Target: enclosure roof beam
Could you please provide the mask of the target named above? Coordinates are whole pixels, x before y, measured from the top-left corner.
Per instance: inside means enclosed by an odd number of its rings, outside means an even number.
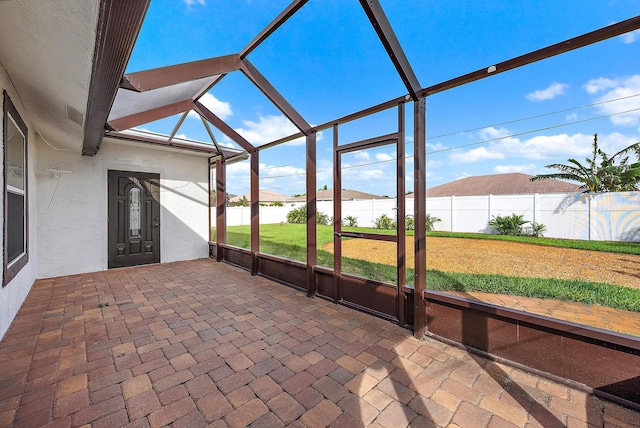
[[[395,107],[400,103],[411,101],[411,96],[407,95],[405,96],[396,98],[345,116],[312,127],[311,131],[319,132],[331,128],[332,126],[346,123]],[[296,133],[260,146],[259,149],[261,150],[291,141],[304,136],[302,133]]]
[[[305,135],[309,135],[311,126],[307,122],[289,103],[253,65],[246,57],[242,62],[241,70],[247,77],[292,123]]]
[[[199,115],[210,123],[226,135],[233,141],[238,144],[241,148],[250,153],[254,153],[256,149],[252,144],[239,134],[225,122],[198,101],[193,102],[193,107]]]
[[[147,123],[162,119],[174,115],[183,113],[193,108],[193,102],[191,98],[164,106],[158,107],[145,111],[126,116],[112,120],[107,123],[107,130],[118,131],[128,129]]]
[[[221,151],[219,146],[217,140],[214,135],[209,124],[205,119],[201,117],[201,120],[213,144],[221,155],[222,159],[225,159],[225,154]]]
[[[369,19],[389,56],[408,91],[412,99],[416,102],[419,98],[420,84],[394,32],[378,0],[359,0],[366,14]]]
[[[138,92],[142,92],[181,83],[228,73],[239,69],[240,65],[240,59],[238,54],[229,55],[152,69],[133,73],[125,74],[120,83],[120,88],[131,90]]]
[[[101,0],[98,21],[96,31],[96,38],[90,82],[84,130],[82,155],[91,156],[97,154],[105,132],[105,126],[118,89],[118,83],[125,70],[151,0],[133,0],[125,2],[112,0]]]
[[[488,73],[489,67],[459,77],[424,88],[418,91],[421,98],[441,92],[502,72],[519,67],[595,43],[636,30],[640,28],[640,15],[626,20],[547,47],[506,61],[495,65],[495,71]],[[412,100],[409,94],[382,103],[310,128],[318,132],[329,128],[335,124],[342,124],[394,107],[400,102]],[[274,146],[291,141],[302,136],[299,132],[261,146],[261,149]]]
[[[265,28],[243,49],[239,53],[240,58],[243,59],[246,57],[282,25],[300,9],[306,4],[308,0],[295,0],[282,12]]]
[[[427,96],[450,89],[500,73],[510,70],[545,59],[580,48],[639,29],[640,29],[640,15],[621,22],[613,24],[579,36],[546,47],[470,73],[424,88],[420,92],[422,96]]]

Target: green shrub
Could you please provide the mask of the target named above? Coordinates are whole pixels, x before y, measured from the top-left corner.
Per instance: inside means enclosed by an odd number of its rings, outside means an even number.
[[[434,229],[434,224],[441,221],[441,219],[437,217],[433,216],[430,215],[432,214],[427,213],[425,218],[426,230],[427,232],[435,230]]]
[[[390,217],[385,214],[382,214],[382,216],[378,218],[374,221],[375,228],[385,230],[389,230],[396,229],[397,225],[395,221]]]
[[[322,225],[327,225],[331,224],[333,218],[324,213],[320,211],[316,211],[316,223]]]
[[[343,220],[343,226],[352,227],[356,227],[358,226],[357,222],[357,218],[354,216],[346,216]]]
[[[405,219],[405,229],[408,230],[414,230],[415,228],[415,222],[413,216],[409,216],[408,214]]]
[[[286,217],[288,223],[295,224],[305,224],[307,220],[307,209],[306,205],[296,208],[295,208],[288,213]],[[329,225],[333,219],[326,214],[320,211],[317,211],[316,216],[316,223],[323,225]]]
[[[519,236],[526,236],[541,237],[544,231],[546,231],[546,226],[535,222],[531,223],[531,227],[523,227],[530,221],[524,220],[524,215],[516,215],[515,213],[510,216],[494,216],[487,224],[500,235]]]
[[[524,223],[525,224],[529,222],[524,219],[524,215],[516,215],[515,213],[510,216],[493,216],[492,220],[488,221],[488,225],[500,235],[519,236],[524,235],[523,228]]]
[[[297,224],[305,224],[307,216],[306,215],[306,204],[297,208],[292,209],[287,215],[286,218],[288,223]]]
[[[543,232],[547,231],[546,230],[546,226],[542,224],[534,222],[532,222],[531,225],[531,230],[529,235],[533,237],[543,237]]]

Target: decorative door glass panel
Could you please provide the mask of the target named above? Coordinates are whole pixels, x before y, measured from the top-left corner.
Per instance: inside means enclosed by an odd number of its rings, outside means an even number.
[[[139,188],[132,188],[129,192],[129,221],[130,237],[136,237],[140,236],[141,228],[141,196]]]

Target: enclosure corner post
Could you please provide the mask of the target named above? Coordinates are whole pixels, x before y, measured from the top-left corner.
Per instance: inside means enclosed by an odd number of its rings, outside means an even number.
[[[336,304],[341,300],[340,291],[340,280],[342,269],[342,246],[340,234],[342,226],[341,222],[342,220],[341,179],[341,157],[338,151],[338,124],[333,124],[333,160],[334,164],[333,179],[333,199],[334,221],[333,228],[334,236],[333,240],[334,256],[334,262],[333,266],[334,270],[333,281],[333,300]]]
[[[226,244],[226,185],[225,187],[226,179],[226,163],[224,159],[218,161],[216,168],[216,241],[217,245],[216,260],[220,262],[223,260],[223,251],[220,246],[220,244]]]
[[[251,275],[254,276],[258,274],[258,257],[260,237],[259,227],[260,223],[259,214],[259,150],[254,150],[251,154],[251,170],[250,183],[251,205],[251,224],[250,228],[251,250],[251,258],[252,262],[251,267]]]
[[[397,148],[396,195],[397,206],[396,204],[397,244],[396,252],[397,258],[397,311],[400,326],[404,327],[407,323],[407,299],[403,289],[407,286],[406,275],[406,202],[405,195],[406,191],[405,174],[406,167],[405,126],[405,104],[402,102],[398,104],[398,139],[396,143]]]
[[[306,222],[307,262],[307,296],[312,297],[316,294],[317,286],[315,279],[314,268],[317,264],[317,238],[316,233],[317,229],[316,222],[316,162],[316,134],[313,130],[306,138],[306,149],[307,153],[306,160],[306,194],[307,216]]]
[[[421,97],[414,105],[414,221],[415,268],[414,287],[414,336],[419,339],[425,336],[426,330],[426,303],[423,296],[426,285],[426,225],[425,221],[426,213],[426,99]]]

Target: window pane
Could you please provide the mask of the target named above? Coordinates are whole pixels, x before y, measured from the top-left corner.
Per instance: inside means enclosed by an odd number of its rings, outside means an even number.
[[[12,120],[8,120],[7,123],[7,179],[7,185],[16,189],[24,191],[25,187],[24,173],[25,165],[25,153],[24,137],[18,128]]]
[[[8,207],[7,212],[7,224],[8,228],[7,239],[7,246],[8,262],[9,264],[25,252],[25,200],[24,196],[10,192],[7,192],[7,199]]]

